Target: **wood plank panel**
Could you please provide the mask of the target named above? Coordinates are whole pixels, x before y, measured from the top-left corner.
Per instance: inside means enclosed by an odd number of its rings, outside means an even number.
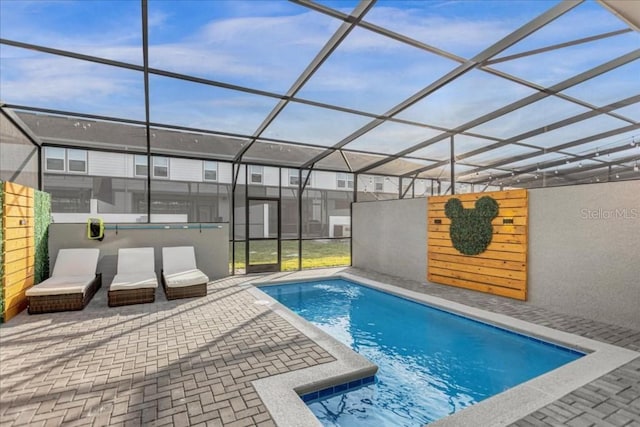
[[[468,289],[516,299],[522,300],[526,300],[526,291],[501,287],[499,286],[492,285],[464,280],[461,280],[445,276],[434,275],[428,275],[428,280],[434,283],[444,284]]]
[[[481,283],[496,285],[513,289],[522,289],[523,280],[505,278],[474,273],[465,272],[457,270],[453,270],[446,268],[430,267],[429,270],[432,274],[451,277],[453,278],[460,279]]]
[[[527,220],[529,218],[522,216],[513,217],[515,216],[498,216],[492,220],[491,224],[494,226],[508,225],[515,226],[524,226],[528,225]],[[439,225],[450,225],[452,220],[443,215],[441,216],[428,217],[428,224]],[[513,221],[509,224],[505,224],[504,219]],[[437,219],[440,222],[436,222]]]
[[[3,214],[3,218],[15,217],[19,217],[34,218],[34,211],[33,207],[23,206],[10,205],[6,205]]]
[[[31,256],[27,258],[23,258],[15,261],[9,262],[5,262],[5,267],[4,269],[5,275],[14,273],[34,266],[34,260]]]
[[[522,235],[527,235],[527,226],[499,225],[493,225],[494,235],[499,234]],[[433,224],[428,224],[428,231],[443,232],[449,233],[449,225],[445,225],[443,224],[439,225]]]
[[[10,182],[5,182],[2,187],[4,192],[2,209],[4,245],[3,264],[4,276],[1,285],[3,289],[3,303],[4,307],[3,318],[6,322],[25,308],[27,304],[25,293],[27,289],[34,285],[35,259],[34,235],[35,235],[34,203],[35,189]]]
[[[526,190],[509,190],[501,192],[480,193],[430,197],[428,201],[427,218],[428,242],[428,281],[475,290],[518,299],[526,299],[527,286],[528,218],[528,194]],[[444,206],[451,197],[461,200],[464,209],[474,209],[476,200],[485,196],[491,196],[499,205],[498,215],[492,221],[493,234],[491,242],[483,253],[471,256],[463,254],[453,247],[449,233],[452,220],[445,216]]]
[[[25,196],[32,198],[34,197],[35,192],[34,188],[29,187],[25,186],[12,182],[4,182],[4,192],[6,193]]]
[[[12,205],[19,206],[34,207],[34,199],[26,196],[12,194],[4,193],[4,201],[5,205]]]
[[[34,275],[24,277],[20,280],[11,284],[4,288],[5,290],[5,296],[14,296],[27,289],[34,285],[35,279]]]
[[[436,268],[446,269],[479,274],[480,275],[492,276],[522,281],[526,280],[527,275],[527,271],[519,271],[507,269],[483,266],[479,266],[457,262],[450,262],[431,259],[429,264]]]
[[[4,245],[5,253],[18,249],[35,246],[35,236],[29,236],[28,238],[22,239],[6,240]]]
[[[516,243],[514,244],[497,242],[492,240],[492,242],[488,245],[487,250],[490,251],[499,251],[519,253],[523,252],[523,248],[526,247],[526,243]],[[453,248],[453,245],[450,239],[439,239],[431,238],[428,243],[433,246],[442,247],[449,247]]]
[[[35,282],[35,275],[25,277],[21,280],[10,285],[5,288],[5,297],[17,295],[21,292],[26,290],[33,286]]]
[[[463,202],[468,201],[474,201],[485,196],[489,196],[499,202],[499,201],[507,199],[520,199],[528,197],[527,190],[520,189],[518,190],[511,190],[491,192],[475,193],[465,193],[452,196],[448,195],[442,196],[435,196],[429,197],[429,203],[446,203],[451,197],[457,198]]]
[[[5,229],[5,233],[4,236],[7,241],[15,239],[22,239],[34,236],[35,232],[33,227],[29,228],[9,228]]]
[[[8,263],[22,259],[35,256],[35,247],[23,247],[25,248],[20,248],[9,251],[4,254],[4,263]]]
[[[502,234],[494,233],[492,237],[492,242],[504,243],[527,244],[527,236],[523,234]],[[435,239],[444,239],[450,241],[450,237],[448,232],[433,232],[429,231],[429,237]]]
[[[33,276],[35,271],[33,266],[10,274],[5,274],[3,278],[3,282],[2,284],[4,289],[6,289],[14,284],[23,282],[28,276]]]
[[[3,224],[6,229],[12,228],[25,228],[34,227],[35,223],[34,218],[22,217],[3,217]]]
[[[527,207],[527,203],[522,199],[506,199],[500,201],[499,206],[506,208],[514,208]],[[444,211],[446,202],[435,202],[431,203],[430,202],[428,207],[429,211]],[[475,200],[472,201],[462,201],[463,207],[466,208],[474,208]]]
[[[501,252],[495,251],[486,251],[482,253],[472,257],[482,259],[504,260],[522,262],[526,262],[527,260],[526,254],[520,253]],[[433,252],[442,254],[457,255],[462,255],[456,248],[450,247],[433,247],[429,246],[429,252]]]
[[[501,268],[509,270],[522,271],[527,272],[527,267],[526,262],[520,262],[503,260],[489,259],[460,255],[451,255],[429,252],[428,257],[430,263],[433,260],[458,263],[464,263],[469,265],[473,265],[486,267]]]

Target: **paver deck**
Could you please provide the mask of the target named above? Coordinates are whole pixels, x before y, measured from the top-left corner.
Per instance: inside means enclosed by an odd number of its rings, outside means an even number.
[[[253,380],[333,361],[332,356],[264,305],[256,304],[254,297],[239,286],[251,278],[239,276],[217,281],[209,285],[209,295],[204,298],[168,301],[160,288],[154,304],[107,308],[106,289],[102,288],[84,311],[29,316],[24,312],[0,327],[0,425],[198,425],[261,426],[274,425],[270,415],[251,384]],[[513,424],[519,426],[640,426],[640,362],[640,357]],[[631,349],[640,352],[640,332],[553,312],[521,302],[445,286],[425,284],[351,268],[350,273],[443,298]],[[337,270],[291,273],[295,277],[333,273]],[[284,272],[273,277],[290,276]]]

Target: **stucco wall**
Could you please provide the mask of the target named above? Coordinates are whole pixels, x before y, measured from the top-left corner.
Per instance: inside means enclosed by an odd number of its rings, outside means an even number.
[[[229,269],[229,237],[228,223],[218,224],[222,227],[218,229],[203,228],[201,232],[199,229],[122,229],[117,232],[113,230],[105,230],[105,236],[103,241],[91,240],[87,238],[86,224],[68,224],[54,223],[50,225],[49,234],[50,271],[52,271],[58,251],[62,248],[100,248],[100,256],[97,270],[103,274],[103,286],[110,284],[116,271],[118,248],[133,247],[154,247],[156,272],[159,276],[162,265],[162,247],[169,246],[194,246],[197,265],[211,280],[227,276]],[[126,228],[133,224],[124,224]],[[152,224],[156,226],[162,224]]]
[[[613,324],[640,329],[640,181],[628,181],[575,186],[535,189],[529,191],[529,245],[528,304]],[[353,210],[353,266],[424,282],[426,281],[426,199],[376,202],[355,203]]]
[[[529,261],[529,302],[534,305],[609,323],[640,329],[640,181],[629,181],[588,185],[530,190]]]
[[[353,266],[419,281],[426,281],[426,245],[427,240],[426,207],[426,198],[354,203],[353,208],[352,237],[353,256],[352,261]]]

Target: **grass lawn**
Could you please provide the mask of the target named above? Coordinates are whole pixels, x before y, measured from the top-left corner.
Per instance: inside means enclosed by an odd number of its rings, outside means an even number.
[[[302,269],[325,267],[344,266],[350,265],[350,240],[315,240],[302,242]],[[250,257],[253,264],[269,264],[277,262],[277,247],[275,241],[253,241],[251,245]],[[282,253],[281,270],[285,271],[298,270],[298,241],[282,241],[281,248]],[[236,243],[236,259],[235,268],[236,272],[245,271],[245,243]]]

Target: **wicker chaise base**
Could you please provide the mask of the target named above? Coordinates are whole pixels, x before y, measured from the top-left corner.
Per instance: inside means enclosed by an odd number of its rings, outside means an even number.
[[[108,306],[111,307],[135,304],[150,303],[155,302],[155,288],[142,288],[138,289],[108,291]]]
[[[169,300],[185,298],[198,297],[207,296],[207,283],[195,284],[195,285],[180,287],[171,287],[167,286],[165,279],[164,274],[161,274],[161,279],[162,283],[167,299]]]
[[[73,311],[82,310],[90,301],[101,286],[102,282],[102,276],[99,272],[84,293],[48,295],[40,295],[28,297],[28,314],[38,314],[65,311]]]

